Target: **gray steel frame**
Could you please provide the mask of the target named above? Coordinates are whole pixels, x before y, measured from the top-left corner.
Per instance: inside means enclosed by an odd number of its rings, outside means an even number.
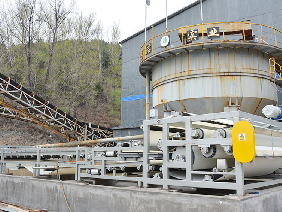
[[[235,173],[221,172],[212,170],[210,171],[199,171],[193,170],[193,163],[192,158],[188,156],[192,154],[192,147],[202,145],[232,145],[232,138],[226,138],[191,139],[192,125],[195,122],[207,122],[222,119],[232,120],[233,124],[241,120],[246,120],[256,127],[282,131],[282,123],[261,117],[238,111],[235,112],[215,113],[202,115],[188,116],[183,116],[175,115],[168,118],[149,120],[144,120],[143,124],[144,136],[144,143],[135,141],[120,141],[129,144],[129,147],[123,147],[119,144],[114,147],[104,146],[106,147],[97,147],[51,148],[41,148],[31,147],[27,148],[15,147],[10,148],[4,147],[0,148],[1,157],[0,170],[4,174],[6,163],[10,163],[31,164],[31,161],[25,162],[20,160],[12,161],[7,161],[6,158],[10,156],[36,156],[36,161],[32,162],[36,168],[34,170],[34,176],[40,176],[40,167],[49,166],[58,166],[57,162],[43,161],[40,160],[41,156],[48,156],[57,155],[61,156],[74,155],[79,159],[81,154],[85,155],[84,160],[77,160],[73,163],[65,161],[59,161],[59,167],[76,167],[75,179],[80,180],[84,178],[95,179],[105,179],[129,181],[137,182],[139,186],[160,185],[166,189],[172,186],[184,186],[202,188],[207,188],[236,190],[238,194],[243,195],[247,189],[251,189],[278,184],[282,183],[282,179],[275,179],[264,182],[245,184],[243,165],[235,160]],[[150,149],[150,126],[154,125],[162,126],[162,153],[155,152]],[[217,174],[235,175],[235,181],[223,182],[215,182],[211,180],[197,180],[192,177],[196,175],[212,175]],[[169,148],[183,146],[186,152],[185,162],[173,162],[169,160]],[[185,128],[185,140],[169,140],[169,127],[181,123]],[[152,177],[151,166],[151,160],[163,159],[162,166],[162,178]],[[184,175],[186,176],[183,180],[171,179],[169,173],[171,168],[186,170]],[[131,166],[142,167],[143,171],[141,172],[136,171],[135,175],[127,175],[124,171],[121,176],[117,175],[117,170],[123,170],[123,167],[133,167]],[[83,170],[90,170],[92,169],[100,170],[98,174],[83,173]],[[107,156],[107,152],[112,152],[113,154]],[[107,174],[107,169],[113,172]]]
[[[8,147],[2,146],[0,149],[1,160],[0,167],[0,173],[5,173],[6,163],[22,164],[33,164],[34,166],[33,172],[33,176],[40,176],[40,169],[48,166],[58,167],[76,167],[75,177],[76,181],[78,178],[77,174],[78,172],[78,168],[79,164],[87,164],[87,157],[85,157],[83,161],[78,160],[82,154],[88,156],[92,148],[87,147],[65,148],[49,148],[27,147]],[[57,160],[51,161],[44,161],[40,158],[43,158],[47,156],[59,156],[62,158]],[[68,156],[69,155],[76,155],[76,162],[70,162],[65,159],[64,160],[64,156]],[[35,159],[33,160],[25,160],[21,159],[13,160],[9,160],[9,158],[18,157],[16,158],[24,157],[24,158],[28,156]]]
[[[24,121],[27,121],[32,122],[33,120],[31,118],[22,116],[16,112],[6,107],[4,107],[0,105],[0,115],[3,116],[9,117],[12,118],[20,119]]]
[[[140,152],[142,153],[144,147],[140,146],[134,147],[110,147],[96,148],[92,148],[91,153],[91,164],[85,165],[79,165],[78,181],[82,178],[109,179],[115,180],[132,181],[138,182],[138,185],[141,187],[142,177],[127,176],[125,171],[121,176],[116,175],[116,169],[121,170],[125,167],[132,166],[137,166],[141,167],[143,164],[143,159],[142,154],[140,156]],[[93,175],[85,173],[82,173],[82,171],[88,169],[100,169],[100,175]],[[108,157],[104,155],[96,156],[100,153],[105,153],[108,151],[117,151],[117,157]],[[128,154],[124,157],[120,156],[123,151],[125,151],[132,154]],[[107,174],[105,170],[111,170],[113,174]],[[143,174],[140,172],[141,176]]]
[[[232,138],[210,139],[191,139],[192,124],[193,122],[202,121],[207,121],[221,119],[229,119],[233,120],[233,124],[241,120],[247,120],[254,126],[262,128],[270,128],[274,130],[282,130],[282,123],[239,111],[235,112],[221,113],[214,113],[202,115],[189,116],[177,116],[170,118],[151,120],[144,120],[143,124],[144,134],[144,151],[143,155],[144,159],[143,163],[143,186],[146,187],[150,184],[156,184],[161,185],[165,188],[169,188],[169,186],[185,186],[203,188],[210,188],[221,189],[236,190],[238,194],[244,194],[246,190],[266,186],[282,183],[282,179],[275,180],[259,183],[254,183],[246,185],[244,183],[244,179],[243,164],[242,164],[235,160],[235,173],[236,183],[230,182],[197,181],[193,179],[193,175],[198,174],[204,175],[211,174],[223,174],[222,172],[216,173],[217,172],[194,171],[191,157],[188,156],[192,154],[192,146],[207,145],[232,145]],[[157,179],[149,178],[149,169],[144,167],[148,167],[149,161],[148,156],[150,152],[150,136],[149,132],[152,125],[162,125],[163,133],[162,143],[163,153],[163,165],[162,167],[163,179]],[[169,140],[169,125],[183,122],[185,125],[186,140]],[[169,151],[169,147],[175,147],[177,146],[181,146],[185,147],[186,153],[186,161],[174,163],[170,161],[168,157]],[[186,169],[186,178],[182,180],[169,179],[169,168],[179,168]],[[223,173],[226,174],[234,174],[232,173]]]

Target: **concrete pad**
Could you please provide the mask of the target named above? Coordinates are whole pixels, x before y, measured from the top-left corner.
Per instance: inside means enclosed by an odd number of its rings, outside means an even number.
[[[209,212],[221,211],[240,212],[249,212],[282,211],[282,187],[276,187],[259,191],[259,194],[249,194],[245,196],[232,195],[220,196],[181,193],[177,192],[171,192],[154,188],[146,188],[128,187],[124,188],[108,186],[94,185],[87,185],[84,183],[79,183],[72,181],[64,181],[40,179],[26,176],[11,176],[0,173],[0,201],[7,202],[25,207],[34,208],[45,208],[49,211],[65,212],[69,211],[65,200],[65,196],[70,208],[73,212],[80,211],[86,212],[88,211],[111,212],[130,211],[135,212],[152,211],[175,211],[198,212],[202,211]]]

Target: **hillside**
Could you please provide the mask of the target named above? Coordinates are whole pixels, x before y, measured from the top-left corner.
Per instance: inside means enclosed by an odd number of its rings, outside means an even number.
[[[121,79],[121,48],[118,42],[120,34],[118,25],[113,23],[113,27],[109,32],[105,33],[100,21],[95,19],[95,12],[85,16],[78,11],[74,5],[65,6],[64,1],[43,0],[31,1],[20,0],[12,4],[6,4],[7,8],[0,13],[1,26],[0,31],[0,72],[39,96],[80,121],[89,122],[102,126],[109,127],[120,126],[120,107],[121,99],[120,95]],[[35,142],[50,142],[58,139],[46,130],[42,130],[33,124],[17,124],[17,120],[9,120],[1,117],[1,126],[3,133],[0,134],[0,141],[13,140],[21,146],[20,138],[28,141],[28,137]],[[30,126],[31,130],[26,130],[25,126]],[[43,137],[40,141],[40,131]],[[7,138],[10,132],[11,138]]]
[[[10,118],[0,116],[0,146],[2,145],[25,146],[33,146],[39,144],[55,143],[62,142],[67,142],[67,140],[63,137],[37,124]]]

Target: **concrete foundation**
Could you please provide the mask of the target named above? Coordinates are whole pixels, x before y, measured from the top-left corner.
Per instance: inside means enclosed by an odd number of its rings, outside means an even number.
[[[107,186],[93,185],[87,185],[84,183],[77,183],[73,181],[63,181],[63,186],[68,203],[73,212],[80,211],[95,211],[104,212],[108,211],[112,212],[129,211],[151,211],[182,211],[195,212],[204,211],[209,212],[220,211],[249,212],[282,211],[282,187],[277,187],[263,190],[256,194],[249,194],[245,196],[230,195],[220,196],[203,195],[174,192],[150,188],[143,188],[131,187],[123,188]],[[0,177],[0,201],[16,204],[24,207],[37,208],[45,208],[49,211],[65,212],[69,212],[64,196],[61,181],[55,180],[38,179],[31,177],[2,175]]]

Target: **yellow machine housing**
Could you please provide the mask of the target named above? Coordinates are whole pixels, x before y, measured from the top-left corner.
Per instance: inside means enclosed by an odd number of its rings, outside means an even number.
[[[256,154],[255,149],[255,134],[254,127],[249,122],[245,121],[239,121],[233,126],[232,131],[232,135],[233,153],[234,157],[238,162],[243,163],[251,162],[255,157]]]

